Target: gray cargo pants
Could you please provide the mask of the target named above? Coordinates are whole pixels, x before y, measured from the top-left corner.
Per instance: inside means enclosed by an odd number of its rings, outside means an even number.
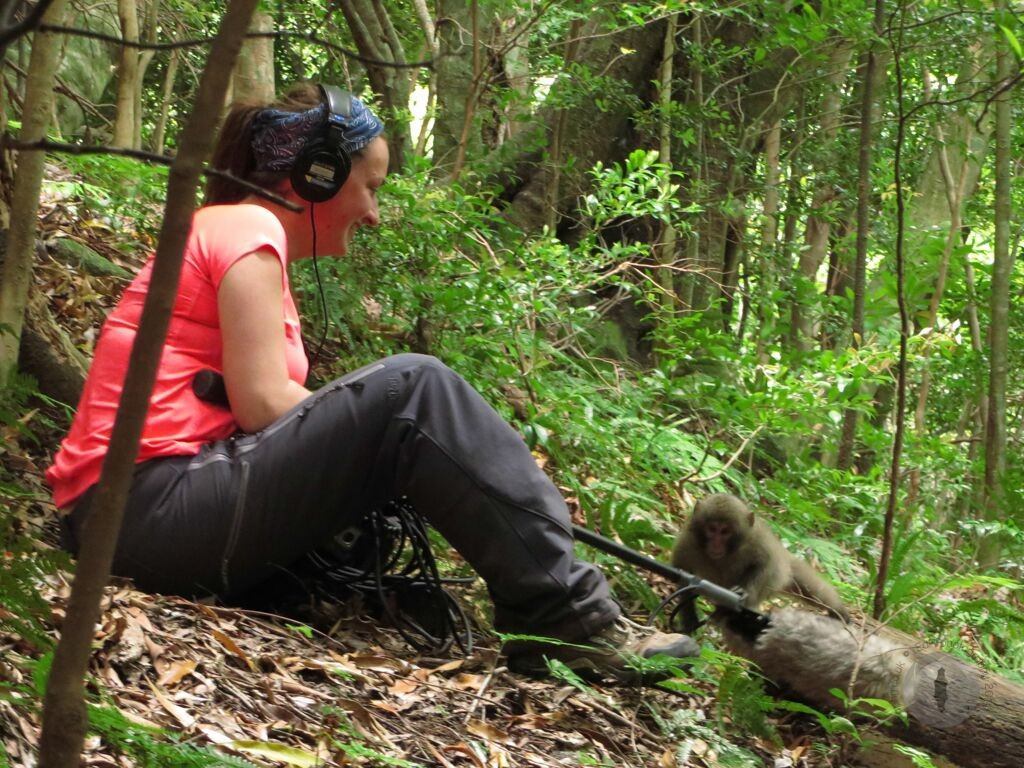
[[[485,580],[495,605],[495,626],[500,631],[538,634],[572,640],[584,639],[613,620],[620,613],[598,568],[575,558],[569,515],[562,497],[535,462],[523,440],[462,378],[433,357],[405,353],[376,362],[326,385],[262,431],[208,444],[195,457],[174,457],[146,462],[136,472],[114,561],[114,574],[130,577],[143,589],[178,594],[236,594],[256,585],[360,519],[365,512],[404,495]],[[89,492],[67,519],[73,546],[88,511]]]

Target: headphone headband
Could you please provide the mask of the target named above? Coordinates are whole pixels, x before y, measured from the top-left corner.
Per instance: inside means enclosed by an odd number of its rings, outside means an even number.
[[[318,84],[323,98],[327,105],[330,113],[330,117],[339,117],[345,119],[351,117],[352,99],[352,94],[334,85],[326,84]]]

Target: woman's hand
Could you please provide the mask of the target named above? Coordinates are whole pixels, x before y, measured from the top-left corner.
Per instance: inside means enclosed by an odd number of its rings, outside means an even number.
[[[286,360],[286,343],[284,325],[284,295],[282,267],[280,260],[273,252],[261,250],[240,258],[225,274],[218,289],[218,306],[223,345],[223,370],[226,388],[235,419],[244,432],[254,432],[265,427],[312,393],[289,378]]]

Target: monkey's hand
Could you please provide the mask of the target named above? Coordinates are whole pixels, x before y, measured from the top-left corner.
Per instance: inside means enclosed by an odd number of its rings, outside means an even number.
[[[771,626],[771,620],[769,615],[745,608],[737,610],[731,610],[724,608],[717,608],[711,616],[711,620],[743,638],[747,641],[753,643],[764,630]]]

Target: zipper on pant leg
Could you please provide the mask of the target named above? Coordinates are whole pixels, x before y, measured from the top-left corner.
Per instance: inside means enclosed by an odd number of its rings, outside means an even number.
[[[221,575],[222,585],[225,593],[230,593],[229,574],[230,561],[234,554],[240,535],[244,515],[250,471],[250,463],[242,459],[240,463],[240,485],[234,509],[232,523],[221,564]]]

